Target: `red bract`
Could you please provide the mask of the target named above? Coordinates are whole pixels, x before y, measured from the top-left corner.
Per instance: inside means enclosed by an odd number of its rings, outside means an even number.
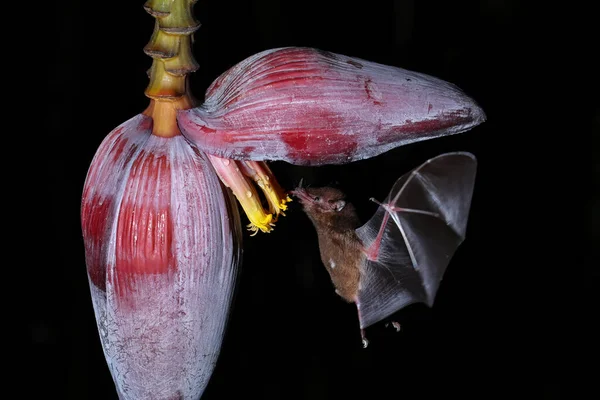
[[[82,207],[82,222],[91,292],[104,353],[121,399],[198,399],[206,386],[219,352],[233,292],[239,258],[239,222],[236,210],[230,208],[230,200],[207,158],[181,135],[167,138],[152,135],[152,119],[144,115],[138,115],[111,132],[100,146],[90,168],[84,189]]]
[[[290,47],[265,51],[244,60],[219,77],[208,89],[205,102],[202,106],[178,112],[178,121],[183,134],[205,152],[221,157],[248,160],[280,160],[303,165],[338,164],[372,157],[396,147],[417,141],[463,132],[483,122],[486,117],[481,108],[456,86],[436,78],[423,74],[315,49]]]

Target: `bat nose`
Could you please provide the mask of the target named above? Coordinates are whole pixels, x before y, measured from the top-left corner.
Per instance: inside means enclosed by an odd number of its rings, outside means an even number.
[[[307,202],[312,200],[304,188],[303,188],[299,186],[297,188],[289,192],[291,194],[299,199],[301,203]]]

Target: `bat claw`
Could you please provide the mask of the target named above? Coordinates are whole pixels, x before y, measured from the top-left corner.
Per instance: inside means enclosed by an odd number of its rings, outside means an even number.
[[[384,206],[384,204],[383,204],[377,200],[373,197],[372,197],[368,199],[370,200],[368,201],[374,202],[376,204],[380,206]]]
[[[396,332],[400,332],[401,328],[401,327],[400,323],[396,322],[397,321],[393,321],[391,322],[392,326],[396,329]]]

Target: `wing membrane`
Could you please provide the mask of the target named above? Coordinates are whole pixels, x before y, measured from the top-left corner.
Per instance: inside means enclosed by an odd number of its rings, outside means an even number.
[[[474,184],[477,162],[471,153],[456,152],[444,154],[429,160],[397,180],[388,196],[371,219],[356,231],[366,249],[368,256],[363,266],[357,299],[361,328],[374,324],[411,303],[420,302],[432,306],[441,281],[452,256],[465,237]]]

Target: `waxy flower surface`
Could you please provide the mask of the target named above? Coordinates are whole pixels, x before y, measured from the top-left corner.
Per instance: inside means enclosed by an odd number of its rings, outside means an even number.
[[[90,168],[83,197],[82,213],[87,265],[94,308],[104,352],[120,397],[124,399],[197,399],[207,383],[217,358],[235,282],[239,258],[239,223],[237,214],[206,156],[193,147],[181,135],[165,138],[152,134],[152,118],[139,114],[115,130],[104,140]]]
[[[199,107],[178,111],[178,121],[184,135],[205,152],[223,157],[256,160],[280,160],[302,165],[340,164],[372,157],[399,146],[436,137],[463,132],[483,122],[486,117],[481,108],[455,85],[428,75],[316,49],[291,47],[263,51],[242,61],[221,76],[208,88],[204,104]]]

